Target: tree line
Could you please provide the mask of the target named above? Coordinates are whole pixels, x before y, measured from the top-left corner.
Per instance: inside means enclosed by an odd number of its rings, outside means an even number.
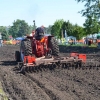
[[[79,12],[79,13],[83,15],[82,16],[86,17],[86,19],[84,23],[83,22],[83,26],[79,26],[78,24],[73,24],[68,20],[69,21],[65,21],[62,19],[56,20],[53,25],[49,25],[48,27],[45,27],[45,32],[49,34],[51,34],[57,37],[58,38],[62,38],[62,32],[64,36],[65,29],[67,33],[70,36],[74,36],[78,39],[80,39],[84,36],[91,34],[98,33],[100,30],[100,19],[99,21],[100,15],[100,1],[98,0],[75,0],[78,2],[85,2],[84,9]],[[3,40],[9,40],[9,36],[12,36],[14,38],[18,37],[22,37],[23,36],[31,33],[37,26],[32,25],[28,25],[28,23],[23,20],[17,19],[17,20],[13,22],[13,25],[8,27],[2,26],[0,26],[0,32],[2,35]]]

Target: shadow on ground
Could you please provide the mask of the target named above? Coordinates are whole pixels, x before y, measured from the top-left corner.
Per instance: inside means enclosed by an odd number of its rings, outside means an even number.
[[[15,61],[0,61],[0,65],[8,66],[12,66],[17,65],[17,62]]]

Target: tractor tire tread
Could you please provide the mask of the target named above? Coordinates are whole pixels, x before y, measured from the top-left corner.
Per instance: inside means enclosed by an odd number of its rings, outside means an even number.
[[[50,46],[52,50],[52,55],[57,56],[59,56],[59,48],[58,43],[54,37],[51,37],[50,42]]]
[[[32,55],[32,49],[31,40],[30,39],[26,39],[22,41],[21,44],[22,47],[24,51],[24,56]]]

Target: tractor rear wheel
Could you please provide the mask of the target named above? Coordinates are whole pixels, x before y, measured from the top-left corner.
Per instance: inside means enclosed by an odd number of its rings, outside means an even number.
[[[21,55],[21,61],[23,61],[25,55],[26,56],[32,55],[32,49],[31,40],[29,39],[25,39],[21,41],[21,45],[20,49]]]
[[[52,36],[49,42],[50,44],[50,48],[52,51],[52,55],[57,56],[59,56],[59,48],[57,40],[53,37]]]

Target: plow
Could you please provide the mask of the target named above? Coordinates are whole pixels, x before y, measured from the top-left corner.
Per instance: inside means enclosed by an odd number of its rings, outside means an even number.
[[[21,41],[19,51],[15,51],[15,58],[18,63],[19,70],[20,72],[24,72],[25,73],[27,71],[42,70],[47,68],[52,69],[61,67],[64,68],[76,68],[74,69],[79,68],[83,68],[81,69],[88,68],[92,68],[96,67],[96,68],[100,67],[99,61],[94,61],[87,59],[87,58],[86,54],[82,54],[81,52],[81,54],[76,52],[71,52],[68,57],[64,56],[63,57],[59,55],[60,51],[59,53],[59,47],[58,43],[55,38],[55,37],[50,35],[48,36],[44,36],[40,39],[36,39],[34,35],[32,36],[28,36],[24,39]]]
[[[79,54],[79,56],[75,56],[65,57],[49,57],[49,58],[44,56],[39,58],[36,58],[35,61],[34,65],[32,62],[33,62],[32,58],[33,59],[32,57],[28,57],[28,59],[26,58],[25,60],[27,61],[22,62],[18,62],[18,65],[21,72],[30,71],[31,72],[32,71],[43,70],[49,68],[49,69],[60,68],[71,68],[69,67],[76,68],[82,68],[83,65],[85,65],[85,60],[86,60],[84,56],[86,55],[82,54]],[[73,54],[72,52],[71,54]],[[76,54],[75,52],[74,54]],[[80,59],[79,57],[80,55]]]

